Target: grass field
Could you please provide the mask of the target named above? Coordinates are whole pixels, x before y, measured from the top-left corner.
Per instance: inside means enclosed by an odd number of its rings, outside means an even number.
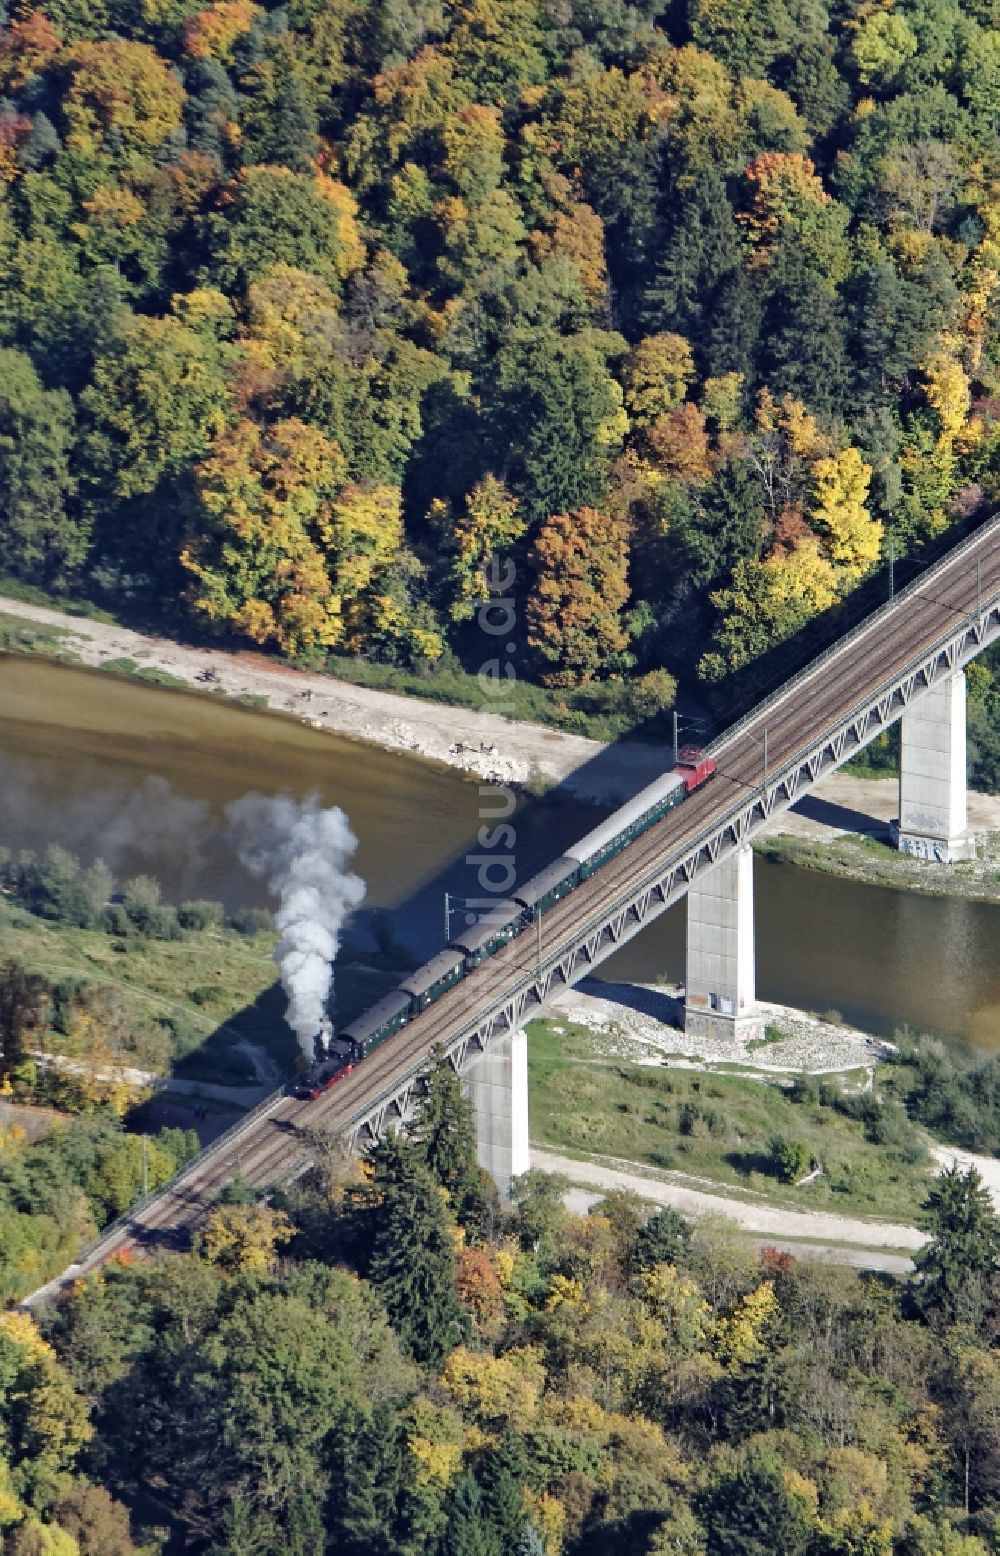
[[[540,1144],[577,1157],[611,1157],[703,1179],[731,1193],[752,1192],[774,1203],[910,1221],[927,1193],[930,1169],[919,1133],[898,1109],[892,1112],[892,1143],[876,1144],[867,1125],[815,1100],[799,1101],[771,1080],[638,1065],[600,1053],[593,1034],[583,1027],[565,1023],[537,1022],[529,1027],[529,1078],[532,1138]],[[771,1166],[767,1147],[776,1134],[801,1142],[822,1167],[822,1175],[800,1188],[780,1181]]]
[[[9,613],[0,612],[0,649],[23,654],[37,654],[73,662],[79,657],[74,652],[66,647],[64,639],[72,634],[72,628],[41,625]]]
[[[138,1068],[172,1069],[175,1074],[232,1085],[251,1084],[255,1078],[253,1064],[241,1045],[248,1041],[263,1049],[280,1071],[288,1073],[297,1053],[294,1039],[283,1018],[284,1004],[272,955],[274,936],[267,932],[248,938],[226,928],[192,932],[177,941],[145,940],[135,936],[123,941],[100,931],[83,930],[51,923],[0,897],[0,961],[15,960],[54,983],[70,978],[117,991],[125,1022],[138,1031],[155,1029],[144,1054],[142,1041],[130,1062]],[[340,1015],[349,1017],[377,998],[399,978],[387,968],[357,962],[337,971],[337,1004]],[[49,1044],[58,1052],[59,1034],[50,1033]]]

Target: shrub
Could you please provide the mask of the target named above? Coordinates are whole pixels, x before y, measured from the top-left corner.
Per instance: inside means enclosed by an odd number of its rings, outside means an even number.
[[[200,1007],[218,1002],[224,999],[226,991],[223,985],[216,983],[196,987],[190,991],[190,998],[192,1002]]]
[[[121,902],[114,902],[107,905],[104,911],[102,922],[107,934],[124,937],[130,933],[133,927],[124,906]]]
[[[168,941],[180,939],[182,933],[176,909],[169,905],[161,904],[151,910],[148,923],[148,933],[151,938]]]
[[[795,1076],[789,1089],[789,1096],[794,1102],[812,1106],[818,1105],[820,1098],[820,1088],[815,1078],[809,1075],[801,1074]]]
[[[245,908],[236,911],[229,919],[230,926],[239,934],[250,937],[270,929],[272,924],[271,915],[268,910],[261,908]]]
[[[639,1268],[648,1268],[659,1263],[677,1264],[690,1248],[692,1236],[692,1225],[682,1214],[671,1207],[666,1207],[649,1218],[636,1237],[635,1261]]]
[[[142,934],[152,934],[155,914],[160,905],[161,893],[158,881],[147,875],[138,875],[125,884],[122,899],[124,909],[129,921]]]
[[[806,1174],[811,1164],[811,1157],[808,1147],[800,1141],[781,1135],[776,1135],[768,1142],[768,1153],[773,1173],[783,1182],[794,1183]]]
[[[52,987],[50,996],[52,1009],[51,1023],[55,1031],[65,1035],[71,1030],[74,1013],[75,1004],[81,992],[86,986],[85,980],[74,977],[66,977],[57,981]]]
[[[32,912],[56,922],[89,929],[99,925],[112,888],[112,876],[103,861],[98,860],[84,868],[79,859],[58,845],[50,845],[40,857],[26,852],[20,856],[15,867],[8,856],[4,868],[4,880]]]
[[[898,1150],[904,1150],[912,1138],[912,1128],[904,1110],[898,1102],[890,1101],[879,1107],[878,1113],[866,1125],[866,1137],[873,1143]]]
[[[177,911],[177,917],[181,928],[186,930],[203,931],[207,929],[221,927],[224,921],[224,909],[221,903],[208,900],[195,900],[182,903]]]

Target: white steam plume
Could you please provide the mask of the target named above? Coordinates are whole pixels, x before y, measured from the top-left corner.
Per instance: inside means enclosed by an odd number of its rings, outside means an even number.
[[[225,807],[241,862],[256,877],[266,879],[270,890],[279,899],[274,923],[281,934],[274,953],[288,1002],[286,1018],[308,1060],[313,1059],[313,1039],[324,1022],[341,928],[350,912],[362,902],[366,884],[347,868],[358,844],[344,812],[337,807],[324,808],[315,793],[300,803],[285,794],[271,797],[251,793]]]

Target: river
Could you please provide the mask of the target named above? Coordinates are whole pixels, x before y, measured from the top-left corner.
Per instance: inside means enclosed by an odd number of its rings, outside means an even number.
[[[171,691],[47,661],[0,656],[0,845],[34,849],[56,841],[85,857],[103,856],[121,879],[143,871],[159,878],[168,901],[208,895],[232,907],[263,902],[262,889],[241,867],[226,836],[224,806],[249,791],[317,793],[344,808],[360,841],[355,863],[369,890],[356,933],[365,935],[372,910],[390,912],[399,938],[420,955],[442,943],[445,894],[476,894],[475,870],[465,862],[480,824],[480,789],[450,768],[317,732],[291,719],[259,714],[210,696]],[[849,1022],[888,1035],[902,1025],[1000,1050],[1000,907],[965,900],[936,898],[871,887],[758,859],[756,865],[757,986],[761,997],[816,1011],[837,1010]],[[526,802],[515,815],[517,869],[522,877],[594,823],[596,812],[577,803]],[[682,903],[602,967],[606,978],[644,980],[682,977],[685,910]]]

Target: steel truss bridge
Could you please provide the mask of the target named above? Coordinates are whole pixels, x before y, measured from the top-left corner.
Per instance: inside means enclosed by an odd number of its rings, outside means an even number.
[[[508,1037],[685,895],[704,872],[749,843],[774,819],[895,722],[939,681],[959,671],[1000,635],[1000,516],[987,523],[723,734],[708,748],[717,763],[717,776],[545,914],[538,929],[527,930],[384,1044],[330,1092],[314,1102],[300,1102],[280,1090],[107,1231],[84,1259],[31,1301],[125,1248],[179,1244],[235,1171],[257,1188],[286,1184],[305,1170],[311,1159],[303,1129],[338,1134],[351,1149],[361,1149],[410,1112],[434,1051],[444,1051],[459,1074],[495,1043]]]

